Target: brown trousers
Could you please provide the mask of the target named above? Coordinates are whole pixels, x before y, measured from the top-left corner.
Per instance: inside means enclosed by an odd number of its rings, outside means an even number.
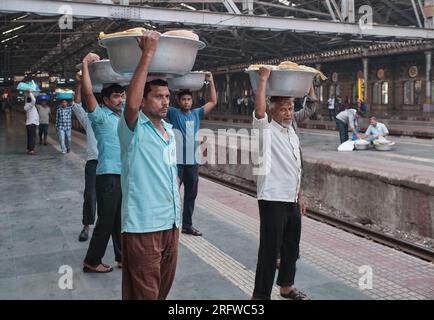
[[[173,229],[158,232],[133,234],[135,233],[122,233],[122,300],[165,300],[170,290],[174,280],[177,262],[179,235],[179,228],[171,228]]]

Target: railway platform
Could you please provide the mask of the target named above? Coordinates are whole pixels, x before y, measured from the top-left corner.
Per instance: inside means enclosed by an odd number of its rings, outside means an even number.
[[[48,146],[37,146],[37,156],[28,156],[25,151],[25,129],[22,115],[14,112],[8,119],[2,118],[0,124],[0,166],[1,170],[0,187],[0,299],[80,299],[89,300],[110,299],[117,300],[121,298],[121,271],[117,269],[108,274],[86,274],[81,271],[81,265],[89,242],[78,242],[78,234],[81,229],[82,194],[84,185],[85,136],[77,131],[73,133],[71,153],[61,155],[53,126],[49,132]],[[296,279],[296,286],[307,293],[315,300],[411,300],[434,299],[434,266],[430,263],[396,250],[308,218],[304,216],[300,257]],[[199,194],[194,216],[195,226],[203,232],[203,237],[181,235],[178,265],[175,281],[168,299],[175,300],[249,300],[253,289],[258,246],[259,219],[256,199],[201,177],[199,188]],[[59,287],[60,270],[63,265],[73,270],[73,289],[63,289]],[[103,261],[114,264],[113,250],[110,244]],[[272,299],[280,299],[278,288],[274,286]]]

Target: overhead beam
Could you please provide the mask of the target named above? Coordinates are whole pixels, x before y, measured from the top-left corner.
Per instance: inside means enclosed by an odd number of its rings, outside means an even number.
[[[394,12],[400,16],[405,19],[409,22],[416,25],[417,23],[417,22],[413,17],[408,14],[404,12],[398,7],[390,0],[383,0],[386,5],[394,10]]]
[[[236,14],[241,14],[240,10],[238,8],[234,2],[232,1],[234,0],[223,0],[223,3],[225,7],[228,11],[228,12]]]
[[[333,21],[337,21],[336,16],[330,2],[330,0],[326,0],[325,2],[325,6],[326,5],[331,17]]]
[[[180,23],[188,25],[201,25],[250,28],[260,30],[282,31],[286,30],[304,32],[322,32],[334,34],[350,34],[354,35],[388,37],[434,39],[434,30],[399,26],[375,25],[363,29],[357,24],[343,23],[327,21],[277,17],[269,17],[246,15],[236,15],[224,13],[216,13],[197,11],[189,11],[173,9],[166,9],[147,7],[132,7],[91,3],[80,3],[64,1],[32,0],[1,0],[0,10],[22,12],[25,7],[25,12],[57,14],[61,5],[69,5],[74,15],[82,17],[95,17],[117,19],[127,19],[135,21],[169,23]]]
[[[411,0],[413,7],[415,15],[416,16],[419,27],[421,28],[423,27],[422,22],[420,18],[419,13],[417,6],[415,2],[415,0]]]
[[[341,14],[340,9],[335,1],[336,0],[330,0],[330,1],[334,8],[339,19],[339,20],[343,22],[344,20]]]
[[[293,7],[282,5],[261,1],[257,1],[255,0],[254,2],[255,4],[269,7],[281,9],[285,10],[290,11],[307,14],[310,15],[314,15],[320,17],[329,18],[330,16],[329,14],[317,11],[304,9],[296,7]]]

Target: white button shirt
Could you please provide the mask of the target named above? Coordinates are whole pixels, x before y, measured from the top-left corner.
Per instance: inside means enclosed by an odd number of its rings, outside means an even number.
[[[257,119],[255,113],[253,116],[253,124],[254,134],[258,135],[259,140],[260,152],[263,161],[260,164],[263,170],[257,177],[257,196],[258,200],[285,202],[297,202],[300,188],[302,168],[299,139],[292,126],[288,128],[282,126],[273,120],[269,123],[267,114],[264,119]]]

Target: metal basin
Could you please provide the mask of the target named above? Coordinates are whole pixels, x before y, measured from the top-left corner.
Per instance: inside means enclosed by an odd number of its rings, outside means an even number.
[[[203,42],[185,38],[173,36],[162,35],[159,40],[157,49],[148,70],[149,73],[162,73],[170,75],[181,76],[186,74],[192,70],[196,59],[197,51],[206,47]],[[106,48],[113,70],[118,73],[124,75],[132,75],[138,65],[142,52],[137,43],[136,36],[124,35],[122,36],[103,39],[99,41],[100,45]]]
[[[123,85],[129,84],[132,76],[130,75],[121,75],[115,72],[112,67],[109,60],[105,60],[97,61],[89,64],[89,73],[91,81],[93,86],[105,84],[110,83],[117,83]],[[80,70],[82,69],[82,64],[80,64],[75,67]]]
[[[267,83],[266,90],[266,96],[282,96],[299,98],[307,95],[312,85],[316,73],[305,71],[273,70]],[[259,73],[255,70],[248,70],[246,71],[249,75],[251,84],[255,94],[259,83]]]
[[[393,142],[386,144],[379,144],[375,145],[374,143],[375,150],[380,151],[389,151],[393,150],[393,148],[395,145],[395,143]]]
[[[355,143],[355,149],[358,150],[368,150],[370,146],[369,144],[361,144]]]
[[[169,89],[174,90],[190,90],[194,91],[201,90],[204,84],[205,79],[206,75],[206,72],[191,72],[181,77],[168,78]]]
[[[74,94],[69,92],[56,92],[56,99],[59,100],[72,100],[74,98]]]

